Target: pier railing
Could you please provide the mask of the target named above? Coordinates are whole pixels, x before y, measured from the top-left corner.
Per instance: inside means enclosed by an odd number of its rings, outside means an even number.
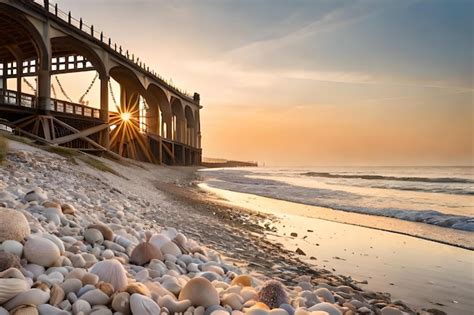
[[[84,105],[56,99],[51,99],[50,107],[47,109],[54,112],[63,113],[99,119],[101,116],[101,110],[96,108],[91,107]],[[34,95],[24,93],[20,93],[16,91],[0,89],[0,103],[2,104],[22,107],[36,109],[37,107],[37,97]]]
[[[144,63],[139,57],[125,49],[120,45],[112,41],[111,37],[105,35],[104,32],[100,31],[94,27],[94,25],[89,25],[84,22],[82,18],[76,19],[70,12],[65,12],[58,8],[57,2],[53,4],[51,0],[26,0],[35,4],[45,10],[50,14],[64,23],[66,23],[90,38],[96,41],[113,53],[127,60],[140,70],[150,76],[154,78],[185,98],[189,99],[191,101],[196,101],[190,93],[175,86],[172,81],[164,78]]]

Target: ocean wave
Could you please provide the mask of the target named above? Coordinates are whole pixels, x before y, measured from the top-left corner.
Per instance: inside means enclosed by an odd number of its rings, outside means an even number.
[[[217,173],[213,173],[214,176],[207,177],[206,184],[212,187],[238,192],[252,194],[264,197],[288,201],[303,204],[328,208],[336,210],[378,216],[388,217],[408,221],[417,222],[455,229],[474,232],[474,217],[462,215],[445,213],[432,209],[405,209],[397,207],[384,207],[382,202],[370,196],[366,196],[346,191],[321,188],[315,188],[296,186],[286,183],[269,179],[259,179],[248,177],[249,173],[245,172],[235,172],[224,171]],[[412,202],[407,200],[407,206]],[[374,206],[378,204],[381,206]]]
[[[361,174],[341,174],[325,172],[305,172],[300,175],[313,177],[334,178],[356,179],[375,180],[383,180],[398,181],[413,182],[436,183],[449,183],[470,184],[474,184],[474,180],[463,178],[459,178],[443,177],[439,178],[423,177],[410,177],[402,176],[404,177],[390,176],[381,175]]]

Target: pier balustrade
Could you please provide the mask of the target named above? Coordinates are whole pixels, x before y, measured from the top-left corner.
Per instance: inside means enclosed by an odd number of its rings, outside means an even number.
[[[100,119],[101,115],[101,110],[97,108],[90,107],[85,105],[74,103],[57,99],[51,99],[51,103],[48,109],[53,112],[62,113],[81,116],[93,118]],[[16,91],[10,90],[0,89],[0,103],[6,105],[22,107],[33,109],[37,109],[37,96],[25,93],[20,93]]]

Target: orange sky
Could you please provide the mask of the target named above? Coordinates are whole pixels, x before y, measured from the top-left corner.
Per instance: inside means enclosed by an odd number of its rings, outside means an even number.
[[[264,162],[268,165],[464,165],[473,164],[474,137],[472,12],[468,1],[460,1],[450,6],[430,1],[407,1],[402,4],[387,2],[373,3],[362,1],[347,2],[297,1],[291,5],[284,1],[269,2],[189,1],[178,2],[154,1],[113,1],[82,1],[58,0],[61,8],[94,23],[97,27],[137,55],[165,78],[172,78],[174,84],[190,92],[199,91],[204,108],[201,114],[203,156]],[[89,82],[69,82],[69,88],[78,99]]]

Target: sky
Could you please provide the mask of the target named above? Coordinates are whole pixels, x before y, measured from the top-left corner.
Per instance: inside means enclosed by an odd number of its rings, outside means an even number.
[[[182,89],[201,93],[201,120],[203,155],[208,157],[255,161],[269,165],[294,166],[329,165],[470,165],[474,164],[473,41],[474,1],[452,0],[343,1],[337,0],[182,0],[178,1],[72,0],[58,0],[59,7],[101,30]]]

